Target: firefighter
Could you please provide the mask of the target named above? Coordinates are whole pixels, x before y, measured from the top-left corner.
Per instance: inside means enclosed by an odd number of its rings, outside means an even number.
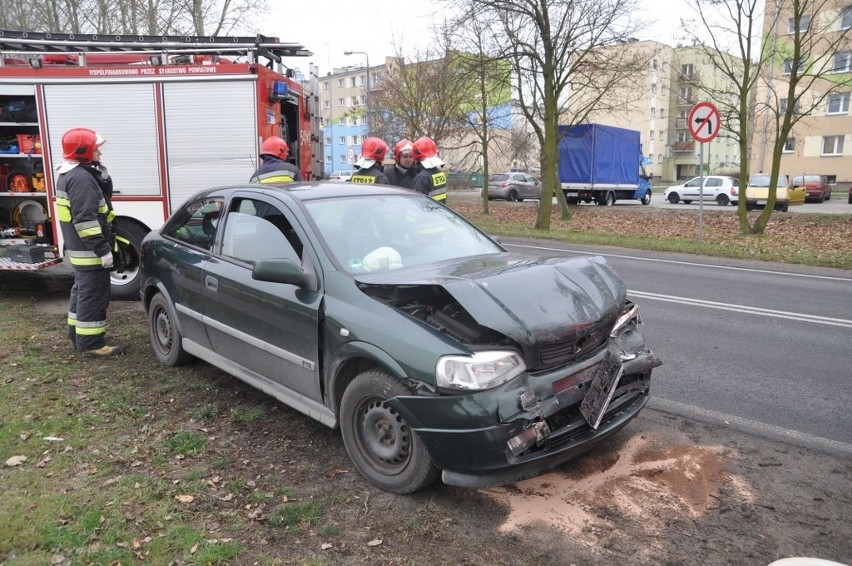
[[[422,169],[415,178],[413,188],[441,203],[446,203],[447,191],[446,173],[440,169],[445,164],[438,156],[436,143],[430,137],[424,136],[414,142],[412,152],[415,160],[421,165]]]
[[[363,142],[359,159],[354,163],[359,169],[350,177],[350,182],[354,183],[375,184],[389,184],[388,179],[383,170],[382,163],[388,148],[385,142],[378,138],[374,137],[367,137]]]
[[[56,209],[66,249],[65,253],[75,270],[74,282],[70,294],[68,318],[68,335],[73,347],[87,357],[107,358],[123,354],[123,347],[106,343],[106,317],[110,299],[110,270],[114,264],[114,246],[112,222],[114,215],[111,203],[112,181],[100,161],[100,147],[106,141],[92,129],[74,128],[65,132],[61,141],[64,159],[57,167]]]
[[[286,161],[289,154],[289,148],[285,140],[279,137],[273,136],[264,140],[261,149],[261,165],[251,177],[250,182],[263,184],[272,183],[291,183],[303,180],[296,166]]]
[[[394,146],[394,156],[395,162],[394,166],[385,172],[390,185],[413,189],[414,184],[414,180],[418,172],[412,153],[413,143],[407,139],[402,139]]]

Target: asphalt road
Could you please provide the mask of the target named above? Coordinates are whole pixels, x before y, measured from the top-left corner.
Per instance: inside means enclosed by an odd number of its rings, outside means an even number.
[[[848,214],[852,214],[852,204],[848,204],[848,193],[840,190],[835,190],[831,200],[820,203],[807,203],[789,208],[790,213]],[[697,214],[702,210],[698,202],[671,204],[664,200],[662,192],[654,192],[648,208],[656,208],[689,211],[693,211]],[[735,205],[720,206],[713,202],[703,202],[703,213],[723,213],[736,214],[737,209]],[[617,200],[614,207],[636,207],[641,208],[646,207],[637,200]],[[478,191],[467,190],[452,192],[451,197],[462,196],[473,199],[478,197]],[[515,204],[518,206],[537,206],[537,201],[533,200]],[[598,206],[593,203],[589,204],[584,203],[579,206]]]
[[[701,420],[716,420],[773,437],[782,437],[804,445],[852,455],[852,367],[848,361],[852,337],[852,273],[847,271],[607,248],[599,248],[507,238],[502,242],[511,250],[532,253],[566,253],[572,255],[605,255],[625,281],[631,298],[640,304],[647,343],[663,359],[663,365],[654,370],[652,406]]]

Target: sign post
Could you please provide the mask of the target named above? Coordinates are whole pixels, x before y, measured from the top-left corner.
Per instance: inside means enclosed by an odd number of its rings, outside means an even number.
[[[709,143],[717,136],[721,126],[721,121],[718,109],[711,102],[699,102],[691,109],[688,119],[688,128],[693,138],[700,143],[699,160],[700,183],[699,192],[699,218],[698,241],[699,246],[703,246],[703,208],[704,186],[704,142]]]

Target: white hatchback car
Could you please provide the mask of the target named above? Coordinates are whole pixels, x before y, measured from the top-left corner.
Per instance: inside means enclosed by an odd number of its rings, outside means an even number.
[[[687,204],[699,200],[703,197],[703,201],[714,201],[721,206],[732,204],[736,205],[739,200],[738,190],[739,182],[737,178],[728,176],[711,176],[704,176],[703,196],[701,189],[701,177],[696,177],[681,185],[677,185],[667,188],[664,193],[665,200],[672,204],[676,204],[681,201]]]
[[[342,170],[338,171],[333,171],[329,177],[330,180],[339,181],[348,181],[351,177],[354,172],[353,170]]]

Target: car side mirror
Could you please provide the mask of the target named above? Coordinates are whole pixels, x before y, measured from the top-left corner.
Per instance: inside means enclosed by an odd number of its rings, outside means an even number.
[[[298,285],[302,282],[303,268],[289,259],[272,258],[257,260],[252,272],[252,278],[256,280],[270,282]]]

